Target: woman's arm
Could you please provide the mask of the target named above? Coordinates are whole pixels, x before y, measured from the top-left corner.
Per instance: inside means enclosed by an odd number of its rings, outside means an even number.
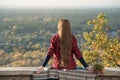
[[[41,66],[45,67],[51,58],[48,54],[47,54]]]
[[[43,62],[41,66],[38,68],[37,73],[40,74],[41,72],[42,70],[43,72],[44,68],[47,64],[53,55],[54,51],[55,53],[56,43],[56,38],[57,37],[53,36],[50,41],[50,46],[48,50],[48,53]]]
[[[88,66],[83,57],[82,56],[79,60],[86,69]]]
[[[44,68],[47,64],[51,58],[48,54],[47,55],[44,60],[42,64],[37,70],[37,74],[40,74],[44,69]]]
[[[87,70],[91,70],[92,68],[89,66],[87,64],[82,56],[82,55],[78,47],[77,42],[77,38],[76,40],[75,36],[72,36],[72,48],[73,52],[78,60],[82,63],[82,64]]]

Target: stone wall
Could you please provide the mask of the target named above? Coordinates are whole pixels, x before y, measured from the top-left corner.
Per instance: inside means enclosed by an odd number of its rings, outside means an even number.
[[[94,74],[88,71],[82,69],[70,70],[65,71],[61,70],[53,70],[55,69],[51,70],[49,69],[46,71],[44,71],[40,74],[36,74],[37,67],[0,67],[0,80],[41,80],[45,79],[43,80],[49,79],[49,80],[53,79],[60,80],[120,80],[120,68],[105,68],[105,73],[103,74]]]

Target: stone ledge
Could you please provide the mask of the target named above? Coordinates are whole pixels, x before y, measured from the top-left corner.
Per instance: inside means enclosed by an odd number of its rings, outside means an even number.
[[[102,75],[111,76],[120,76],[120,68],[105,68],[105,73]]]
[[[72,70],[62,71],[64,70],[56,70],[52,69],[54,70],[49,70],[48,68],[48,70],[43,72],[40,74],[35,74],[35,73],[38,68],[39,67],[0,67],[0,77],[4,76],[8,76],[8,75],[10,76],[21,75],[19,76],[24,75],[22,76],[27,75],[31,75],[33,76],[33,80],[38,79],[47,78],[45,79],[53,78],[57,78],[57,79],[59,78],[61,80],[61,79],[64,80],[69,80],[73,79],[71,80],[76,80],[80,79],[84,80],[88,79],[86,80],[119,80],[120,78],[120,68],[105,68],[105,73],[103,74],[94,74],[88,71],[80,69]],[[98,77],[97,78],[97,79],[94,78]]]
[[[37,67],[0,67],[0,75],[6,75],[7,73],[14,74],[33,74],[35,72],[37,72],[35,71],[39,68]],[[120,76],[120,68],[105,68],[105,73],[102,75],[106,75],[107,76],[108,75],[115,76],[117,76],[115,75]],[[85,70],[79,69],[75,69],[77,70],[69,70],[67,71],[78,73],[83,73],[90,74],[90,72]],[[61,71],[60,69],[59,71]],[[53,71],[54,71],[54,70],[53,69]]]

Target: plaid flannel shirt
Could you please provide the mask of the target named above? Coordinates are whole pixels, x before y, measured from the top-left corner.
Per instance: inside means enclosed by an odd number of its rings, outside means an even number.
[[[58,62],[59,62],[60,56],[60,41],[59,36],[60,35],[56,34],[51,38],[50,42],[50,46],[48,50],[48,55],[51,57],[53,57],[52,67],[56,69],[63,69],[63,67],[61,67]],[[77,41],[74,35],[72,35],[72,49],[70,54],[71,54],[69,59],[70,63],[70,64],[66,66],[68,67],[64,67],[66,69],[75,69],[76,67],[76,63],[74,59],[74,56],[72,55],[76,55],[75,56],[79,61],[82,56],[80,51],[77,45]]]

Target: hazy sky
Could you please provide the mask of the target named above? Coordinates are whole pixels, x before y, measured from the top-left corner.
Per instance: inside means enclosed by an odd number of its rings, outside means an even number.
[[[76,8],[91,7],[120,7],[120,0],[0,0],[0,8]]]

